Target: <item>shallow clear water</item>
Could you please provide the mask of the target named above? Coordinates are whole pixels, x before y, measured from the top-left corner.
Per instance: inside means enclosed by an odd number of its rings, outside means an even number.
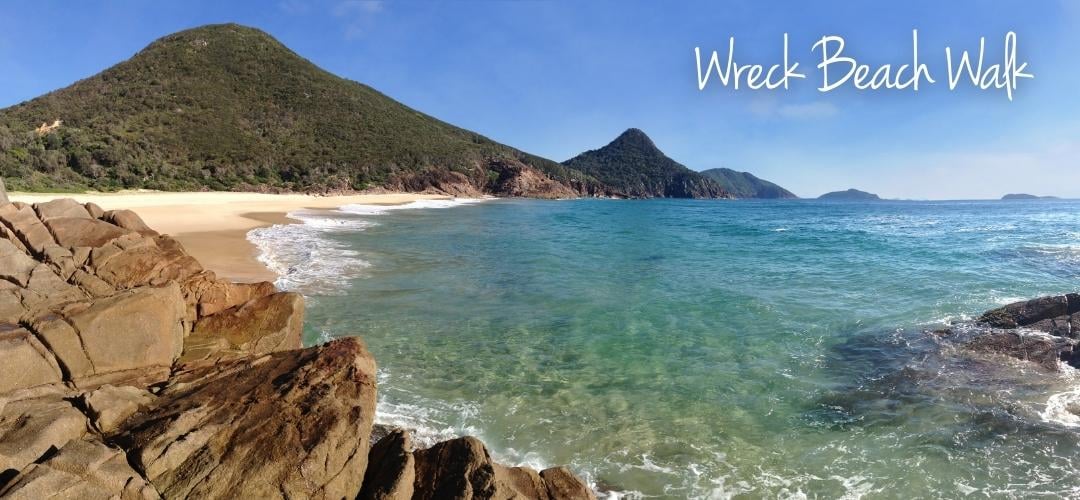
[[[362,335],[380,364],[380,420],[414,428],[427,442],[463,434],[480,435],[501,460],[538,465],[567,464],[602,488],[624,494],[678,498],[746,496],[913,497],[1080,495],[1080,421],[1065,409],[1080,399],[1072,372],[1048,373],[1021,362],[959,350],[925,330],[1013,300],[1080,289],[1080,201],[831,203],[812,201],[497,201],[467,204],[427,202],[400,209],[348,206],[340,212],[296,214],[308,223],[258,230],[250,236],[265,252],[263,258],[284,275],[280,285],[308,294],[306,343],[313,344],[338,336]]]

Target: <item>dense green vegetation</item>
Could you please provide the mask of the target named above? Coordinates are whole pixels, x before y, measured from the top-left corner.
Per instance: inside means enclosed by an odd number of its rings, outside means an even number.
[[[597,150],[590,150],[566,161],[564,165],[592,176],[621,194],[634,197],[717,198],[729,197],[728,193],[716,182],[693,171],[668,157],[656,147],[652,140],[640,130],[632,128],[626,131],[609,144]]]
[[[726,168],[717,168],[701,171],[701,174],[714,180],[733,196],[737,198],[786,199],[798,198],[795,194],[774,183],[763,180],[747,172],[740,172]]]
[[[849,190],[830,192],[822,195],[817,199],[830,200],[879,200],[880,198],[875,194],[855,189],[847,189]]]
[[[431,187],[453,191],[492,191],[505,180],[504,172],[535,169],[581,193],[603,192],[594,179],[552,161],[530,155],[410,109],[367,86],[326,73],[259,30],[231,24],[195,28],[159,39],[130,59],[71,86],[0,111],[0,173],[12,190],[113,190],[129,188],[172,190],[283,190],[333,192],[378,187],[416,191]],[[39,134],[36,127],[62,119],[57,129]]]

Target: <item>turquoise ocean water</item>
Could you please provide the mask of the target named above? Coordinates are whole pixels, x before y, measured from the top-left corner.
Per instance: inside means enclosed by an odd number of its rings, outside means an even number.
[[[479,435],[499,460],[542,466],[567,464],[610,495],[670,498],[782,497],[919,498],[1080,496],[1080,417],[1080,381],[1071,370],[1051,374],[1021,362],[963,351],[925,331],[1022,298],[1080,290],[1080,201],[918,202],[495,200],[480,202],[422,202],[401,207],[348,206],[339,211],[295,213],[305,223],[257,230],[250,234],[269,265],[283,275],[278,285],[307,294],[306,345],[355,334],[364,338],[380,365],[379,420],[412,428],[425,443],[465,434]]]

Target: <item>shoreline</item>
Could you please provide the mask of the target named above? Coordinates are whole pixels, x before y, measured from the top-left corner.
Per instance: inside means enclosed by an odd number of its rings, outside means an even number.
[[[115,193],[37,193],[9,192],[10,201],[37,203],[59,198],[71,198],[83,203],[92,202],[107,210],[129,209],[134,211],[151,227],[174,238],[207,269],[215,272],[219,277],[240,282],[275,281],[278,276],[258,260],[259,250],[247,237],[249,231],[258,228],[299,222],[288,217],[289,212],[305,209],[330,210],[351,204],[380,205],[399,205],[421,200],[448,199],[452,196],[414,193],[389,193],[325,196],[298,194],[272,194],[245,192],[181,192],[128,191]]]

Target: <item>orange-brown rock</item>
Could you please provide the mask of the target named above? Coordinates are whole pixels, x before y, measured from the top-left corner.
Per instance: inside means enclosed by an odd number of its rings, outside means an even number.
[[[46,221],[60,217],[68,217],[88,219],[94,219],[84,205],[81,204],[72,199],[66,198],[59,198],[50,201],[36,204],[34,209],[38,216],[42,221]]]
[[[117,238],[131,233],[132,232],[100,220],[81,217],[56,217],[45,221],[45,224],[59,245],[69,248],[74,247],[97,247],[102,246]]]
[[[412,498],[414,493],[415,467],[411,437],[407,430],[395,429],[372,446],[369,455],[368,466],[358,500],[403,500]]]
[[[184,293],[187,298],[192,321],[231,308],[241,305],[251,300],[261,298],[276,292],[275,286],[268,282],[246,283],[235,283],[224,280],[218,279],[213,271],[204,271],[192,276],[183,283]]]
[[[8,499],[20,499],[33,500],[45,498],[86,499],[92,498],[130,500],[161,498],[157,491],[144,480],[128,463],[124,451],[108,446],[95,438],[73,440],[61,446],[58,451],[40,463],[31,464],[14,477],[10,483],[0,491],[0,497]]]
[[[27,249],[40,255],[46,247],[56,244],[50,232],[37,216],[32,207],[13,203],[0,206],[0,220],[18,239]]]
[[[486,447],[477,438],[465,437],[442,442],[427,449],[412,451],[408,435],[403,431],[393,431],[377,443],[370,452],[369,467],[360,499],[456,499],[460,500],[525,498],[534,499],[594,499],[594,495],[585,483],[564,468],[553,468],[538,472],[526,467],[507,467],[493,462]],[[411,486],[407,484],[411,477]]]
[[[192,332],[186,340],[182,359],[184,363],[208,359],[220,359],[248,354],[260,354],[301,348],[301,339],[304,301],[301,295],[290,292],[280,292],[249,301],[240,306],[230,308],[202,318],[196,323]]]
[[[159,233],[150,228],[136,213],[130,210],[112,210],[103,213],[100,218],[119,227],[136,232],[144,236],[158,236]]]
[[[85,393],[81,396],[80,400],[94,426],[101,432],[108,433],[115,431],[124,421],[141,409],[151,406],[156,399],[154,395],[148,391],[135,386],[125,385],[115,386],[108,383],[96,389]]]
[[[131,417],[114,437],[129,454],[131,461],[165,497],[230,498],[353,498],[358,494],[368,459],[369,437],[375,409],[375,362],[358,338],[341,339],[316,348],[273,353],[265,356],[205,365],[176,375],[158,395],[156,405]]]
[[[89,261],[97,276],[115,288],[122,289],[163,282],[169,280],[181,281],[203,270],[198,262],[184,251],[181,245],[172,238],[167,236],[152,238],[143,237],[134,232],[124,237],[115,239],[104,246],[94,248],[90,253]]]
[[[69,396],[63,387],[54,385],[6,392],[0,396],[0,471],[19,470],[43,457],[50,449],[62,447],[68,441],[82,437],[88,430],[85,416],[65,398]]]
[[[30,332],[16,325],[8,324],[0,324],[0,393],[63,381],[62,373],[52,353]]]
[[[158,287],[143,287],[118,293],[113,296],[95,301],[84,309],[67,314],[67,322],[77,331],[85,354],[95,373],[106,373],[116,371],[158,366],[168,367],[178,358],[183,348],[183,330],[181,322],[184,314],[184,304],[179,285],[174,282]]]

